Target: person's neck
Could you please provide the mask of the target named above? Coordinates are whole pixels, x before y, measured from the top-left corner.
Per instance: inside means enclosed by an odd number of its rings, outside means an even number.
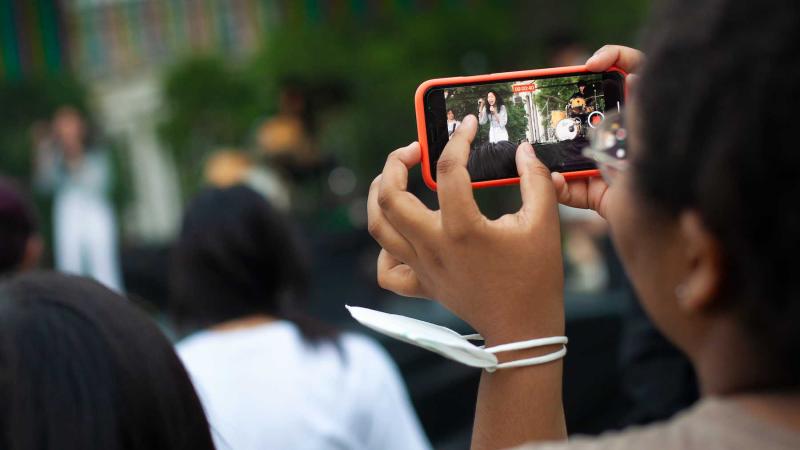
[[[277,319],[272,316],[261,314],[256,314],[222,322],[210,328],[215,331],[222,331],[222,332],[239,330],[252,328],[276,321]]]
[[[707,322],[703,327],[701,342],[695,344],[695,349],[690,350],[699,381],[701,390],[705,395],[722,396],[758,391],[768,391],[778,387],[788,385],[792,380],[788,379],[781,364],[769,355],[769,351],[742,330],[742,326],[736,318],[724,317]]]
[[[752,414],[773,423],[796,430],[800,430],[800,387],[790,387],[796,384],[780,362],[768,356],[768,351],[743,332],[736,319],[721,320],[707,327],[704,334],[704,342],[691,354],[703,397],[722,397],[734,400]]]

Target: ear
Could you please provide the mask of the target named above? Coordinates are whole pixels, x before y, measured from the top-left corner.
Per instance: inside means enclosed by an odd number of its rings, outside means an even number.
[[[685,248],[685,261],[686,273],[682,282],[676,289],[676,294],[680,308],[688,312],[700,312],[715,306],[723,274],[721,246],[715,236],[708,231],[699,215],[696,211],[691,210],[682,212],[679,219],[680,232]]]

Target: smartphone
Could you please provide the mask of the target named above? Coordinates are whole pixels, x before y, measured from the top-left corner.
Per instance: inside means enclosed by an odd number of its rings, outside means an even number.
[[[463,117],[471,113],[479,119],[479,128],[471,147],[468,168],[474,188],[519,183],[515,160],[516,150],[519,144],[526,141],[532,144],[539,159],[552,171],[562,172],[567,179],[597,176],[598,172],[593,161],[582,156],[582,151],[588,144],[589,133],[604,119],[606,112],[621,110],[625,101],[625,72],[614,67],[603,73],[588,72],[584,65],[464,77],[443,78],[425,81],[418,88],[415,97],[416,116],[422,155],[423,179],[431,189],[436,190],[436,164],[443,150]]]

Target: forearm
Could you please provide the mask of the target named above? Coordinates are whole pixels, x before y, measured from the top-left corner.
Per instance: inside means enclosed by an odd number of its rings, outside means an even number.
[[[544,364],[518,368],[501,369],[492,373],[486,372],[482,374],[478,395],[472,443],[472,449],[497,449],[517,446],[526,442],[562,440],[567,437],[563,410],[562,389],[563,359]],[[563,312],[554,312],[556,319],[540,329],[536,327],[489,338],[488,346],[540,337],[564,335]],[[538,356],[556,351],[559,347],[547,347],[535,349],[497,354],[501,362]]]
[[[512,447],[531,441],[549,441],[566,439],[566,431],[562,401],[562,360],[543,365],[501,370],[491,373],[483,372],[480,383],[472,441],[472,449],[499,449]]]

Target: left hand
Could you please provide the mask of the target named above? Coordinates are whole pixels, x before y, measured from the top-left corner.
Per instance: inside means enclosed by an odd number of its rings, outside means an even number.
[[[563,334],[563,273],[559,221],[556,204],[556,193],[548,170],[536,157],[530,144],[524,143],[519,146],[516,157],[523,205],[519,212],[491,221],[481,213],[473,196],[470,177],[466,167],[471,145],[478,126],[475,116],[467,116],[452,136],[437,164],[437,179],[440,210],[432,211],[406,189],[409,169],[420,162],[420,146],[415,143],[390,153],[382,173],[371,185],[368,202],[370,232],[383,248],[378,259],[378,281],[381,286],[402,295],[435,299],[471,325],[485,337],[487,345]]]

